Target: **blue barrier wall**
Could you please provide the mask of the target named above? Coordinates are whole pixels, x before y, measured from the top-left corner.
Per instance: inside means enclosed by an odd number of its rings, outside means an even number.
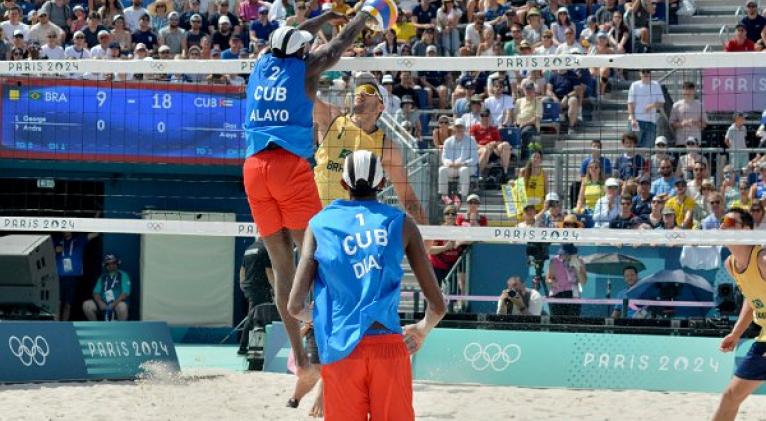
[[[473,244],[471,250],[469,294],[474,295],[499,295],[505,287],[507,278],[514,275],[520,276],[530,287],[534,269],[528,264],[526,254],[526,245],[508,244]],[[649,246],[633,247],[593,246],[577,245],[580,258],[594,253],[619,253],[636,258],[645,264],[646,269],[639,273],[639,279],[664,269],[672,270],[682,268],[679,262],[681,247],[653,247]],[[607,290],[607,281],[611,280],[612,297],[626,286],[621,276],[594,275],[589,273],[587,282],[583,289],[583,298],[605,298]],[[702,276],[715,286],[722,281],[732,282],[722,267],[717,270],[709,271],[697,271],[684,268],[685,271]],[[475,302],[470,304],[470,311],[474,312],[495,313],[497,304],[486,302]],[[609,309],[605,306],[583,306],[583,316],[606,316]],[[550,256],[555,255],[561,246],[553,243],[550,247]],[[729,253],[724,249],[723,258]],[[547,264],[543,273],[547,273]]]

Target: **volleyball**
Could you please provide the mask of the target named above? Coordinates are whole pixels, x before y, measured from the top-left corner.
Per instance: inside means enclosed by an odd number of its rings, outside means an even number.
[[[377,31],[384,31],[389,29],[396,23],[398,15],[398,10],[394,0],[366,0],[361,10],[370,14],[371,18],[366,25],[371,29]]]

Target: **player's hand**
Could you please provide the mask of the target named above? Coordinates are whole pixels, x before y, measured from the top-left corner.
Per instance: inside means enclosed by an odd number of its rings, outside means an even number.
[[[739,336],[732,333],[730,333],[721,341],[720,348],[721,352],[730,352],[734,350],[739,340]]]
[[[412,354],[416,353],[420,348],[425,338],[426,333],[419,324],[412,324],[404,327],[404,341],[407,347],[408,352]]]

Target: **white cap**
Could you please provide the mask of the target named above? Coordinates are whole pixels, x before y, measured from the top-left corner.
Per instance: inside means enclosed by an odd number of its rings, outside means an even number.
[[[560,199],[557,193],[553,192],[549,192],[545,197],[545,201],[559,201]]]
[[[460,126],[465,127],[465,123],[463,119],[461,118],[457,118],[453,120],[452,126]]]
[[[16,29],[13,34],[14,37],[21,35],[23,36],[24,34],[23,30],[19,29]]]
[[[467,198],[466,202],[470,203],[470,202],[474,200],[479,202],[481,201],[479,195],[475,194],[470,194]]]
[[[393,76],[389,74],[383,75],[381,83],[384,84],[389,83],[393,84],[394,82]]]
[[[342,178],[347,185],[353,188],[359,180],[363,180],[367,181],[371,188],[375,188],[380,184],[383,179],[383,170],[381,162],[375,154],[367,150],[358,150],[346,156],[343,171]]]
[[[655,145],[667,145],[668,143],[668,142],[665,136],[658,136],[655,140]]]
[[[219,17],[218,24],[220,25],[224,23],[229,24],[230,26],[231,22],[227,15],[225,15]]]
[[[300,50],[306,44],[312,41],[314,37],[310,32],[303,30],[299,30],[289,26],[281,26],[272,33],[270,39],[270,45],[271,49],[280,51],[282,54],[287,55],[293,54]]]
[[[606,180],[605,185],[607,187],[619,187],[620,185],[619,181],[615,178],[611,177]]]
[[[429,45],[426,50],[427,53],[432,51],[434,52],[438,52],[436,45]]]

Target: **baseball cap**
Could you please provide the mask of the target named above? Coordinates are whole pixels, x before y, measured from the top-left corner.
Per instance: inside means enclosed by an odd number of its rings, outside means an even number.
[[[643,175],[637,179],[637,182],[640,184],[645,184],[643,183],[650,184],[651,182],[651,180],[649,176],[647,175]]]
[[[111,42],[108,47],[110,49],[115,49],[120,50],[121,48],[119,42]]]
[[[429,45],[426,50],[426,53],[434,52],[434,53],[438,52],[438,50],[436,46],[434,45]]]
[[[169,46],[165,45],[159,47],[158,52],[169,52],[171,51]]]
[[[453,213],[453,214],[457,213],[457,208],[453,205],[446,205],[443,210],[443,214],[448,214]]]
[[[526,90],[535,90],[536,87],[534,82],[530,81],[527,81],[523,83],[523,89]]]
[[[458,126],[465,127],[465,123],[463,119],[461,118],[457,118],[453,120],[452,127],[456,127]]]
[[[223,15],[225,16],[220,16],[218,22],[219,25],[224,24],[224,23],[227,24],[231,25],[231,22],[227,15]]]
[[[482,96],[478,94],[471,95],[470,102],[475,103],[473,102],[482,103],[483,101]]]
[[[13,36],[16,37],[20,36],[22,37],[24,36],[24,32],[20,29],[16,29],[13,33]]]
[[[537,8],[533,8],[528,12],[527,13],[526,17],[536,16],[540,16],[540,13],[538,9]]]
[[[674,185],[685,185],[687,184],[686,180],[682,177],[679,177],[674,181]]]
[[[686,145],[697,145],[698,143],[698,142],[697,138],[693,136],[689,136],[686,140]]]
[[[755,5],[757,8],[757,4],[756,2],[752,0],[748,0],[746,3],[746,6]]]
[[[472,89],[473,87],[473,81],[470,79],[466,79],[463,79],[460,83],[461,86],[466,89]],[[766,114],[765,112],[765,117],[763,118],[766,118]]]
[[[258,9],[258,13],[261,14],[265,14],[269,12],[269,11],[268,7],[264,6],[262,6]]]
[[[411,96],[407,95],[404,95],[401,99],[401,104],[414,104],[414,102]]]
[[[615,178],[611,177],[606,180],[605,185],[607,187],[619,187],[620,185],[619,181]]]
[[[480,202],[480,197],[476,194],[471,194],[468,196],[466,201],[469,203],[473,201],[481,203]]]
[[[545,201],[560,201],[560,199],[557,193],[553,192],[549,192],[545,197]]]
[[[147,47],[142,43],[137,43],[134,48],[134,51],[144,50],[145,52],[147,49]]]
[[[662,215],[675,215],[675,211],[670,207],[667,206],[663,208]]]
[[[201,23],[202,18],[200,14],[195,14],[191,16],[190,21],[200,21]]]
[[[358,150],[346,156],[344,166],[342,177],[344,181],[348,186],[353,188],[359,185],[359,181],[365,181],[370,188],[375,188],[380,184],[384,176],[381,162],[373,152],[366,150]]]
[[[524,40],[521,42],[520,42],[519,46],[520,50],[522,48],[531,48],[531,47],[528,41]]]
[[[103,259],[103,264],[105,265],[109,263],[115,263],[119,264],[121,262],[120,261],[115,254],[106,254]]]
[[[658,136],[655,141],[655,145],[667,145],[668,143],[667,138],[664,136]]]
[[[480,111],[480,116],[484,117],[485,116],[490,116],[491,114],[489,110],[485,108]]]
[[[98,38],[100,38],[106,35],[107,36],[108,36],[110,35],[109,31],[105,30],[102,30],[98,32]]]
[[[179,14],[178,12],[174,11],[173,11],[168,14],[168,19],[178,19],[180,15]]]
[[[394,82],[393,76],[389,74],[383,75],[381,83],[384,84],[393,84]]]

